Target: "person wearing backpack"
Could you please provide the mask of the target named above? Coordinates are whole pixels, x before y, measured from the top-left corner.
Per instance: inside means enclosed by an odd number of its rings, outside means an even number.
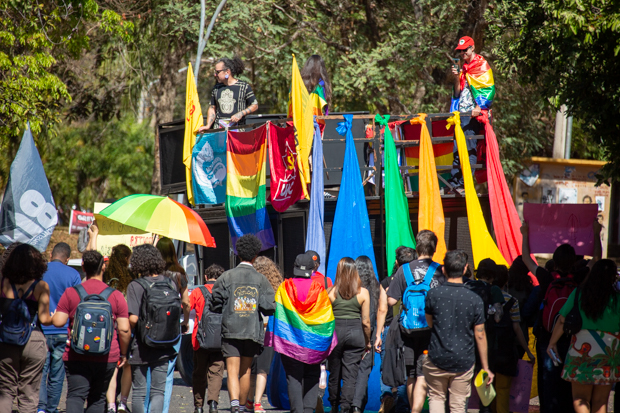
[[[196,311],[196,322],[192,334],[192,344],[194,349],[192,383],[195,413],[204,413],[205,397],[206,389],[208,389],[207,402],[209,413],[218,413],[219,394],[222,386],[224,368],[225,370],[224,360],[221,350],[221,315],[210,313],[210,304],[213,286],[224,270],[220,265],[212,264],[205,271],[204,275],[206,280],[205,285],[195,288],[190,296],[190,309]],[[218,326],[220,334],[216,337],[207,337],[207,331],[214,331]],[[209,341],[219,341],[219,349],[217,343],[210,345]],[[209,325],[218,322],[219,326]]]
[[[371,349],[370,297],[367,289],[363,288],[354,259],[345,256],[338,263],[334,286],[328,290],[328,295],[331,302],[335,321],[335,333],[338,341],[328,358],[329,382],[328,380],[329,398],[333,412],[337,412],[339,407],[343,413],[352,413],[352,406],[360,362],[365,357],[373,357],[369,353]]]
[[[148,243],[134,248],[130,260],[130,267],[138,277],[130,283],[127,289],[127,300],[130,324],[134,330],[134,338],[130,353],[129,363],[132,367],[133,380],[132,385],[132,413],[143,413],[147,389],[147,374],[150,370],[150,399],[149,412],[162,413],[164,406],[164,397],[169,360],[177,355],[175,347],[181,337],[182,329],[186,329],[189,321],[189,307],[184,311],[176,279],[179,273],[165,272],[165,263],[158,249]],[[184,322],[179,323],[183,314]]]
[[[421,230],[416,237],[416,251],[419,258],[401,266],[395,274],[387,292],[388,298],[388,305],[393,306],[397,304],[399,300],[403,300],[403,308],[399,321],[402,339],[404,343],[404,354],[407,376],[407,393],[410,405],[415,412],[421,411],[426,397],[426,386],[425,379],[422,373],[422,366],[419,362],[420,358],[428,347],[431,333],[424,316],[424,298],[429,290],[442,285],[446,280],[439,264],[433,261],[437,243],[437,236],[431,230]],[[410,303],[405,303],[410,299],[414,300]]]
[[[64,365],[62,358],[65,349],[67,337],[67,325],[60,328],[43,326],[43,331],[46,337],[48,349],[39,394],[39,403],[37,409],[38,413],[57,413],[57,407],[61,397],[65,375]],[[63,241],[54,246],[47,269],[42,279],[48,283],[50,290],[50,312],[54,312],[60,298],[66,289],[81,283],[81,278],[78,272],[67,265],[71,252],[70,246]]]
[[[247,234],[239,238],[235,246],[239,258],[241,262],[236,268],[224,272],[218,279],[213,287],[210,308],[212,312],[222,314],[222,352],[225,359],[228,374],[227,381],[231,404],[231,413],[244,412],[250,388],[251,365],[254,357],[262,352],[265,332],[262,316],[271,316],[275,311],[275,294],[268,280],[252,266],[262,248],[262,243],[255,235]]]
[[[494,285],[502,289],[503,299],[504,299],[502,316],[499,322],[491,321],[494,325],[494,338],[492,342],[488,340],[488,353],[494,353],[494,363],[492,367],[495,374],[495,386],[497,394],[491,406],[495,413],[509,413],[510,391],[513,377],[517,377],[519,354],[517,344],[525,350],[531,363],[535,364],[535,357],[528,348],[526,339],[521,328],[521,321],[519,301],[505,290],[508,283],[508,269],[502,265],[498,265],[495,274]]]
[[[27,244],[20,244],[13,247],[10,252],[6,251],[2,271],[0,299],[0,412],[12,412],[13,400],[17,398],[18,412],[36,413],[42,373],[46,358],[47,347],[45,338],[40,325],[50,325],[52,320],[49,310],[49,285],[41,279],[47,268],[47,264],[39,251]]]
[[[82,267],[87,279],[79,285],[68,289],[62,295],[53,318],[54,327],[62,327],[69,321],[68,333],[69,337],[63,356],[68,387],[66,406],[67,413],[77,413],[84,412],[84,404],[87,400],[87,413],[104,412],[108,386],[117,365],[121,367],[125,364],[131,336],[126,302],[122,293],[108,286],[102,281],[106,265],[103,257],[99,252],[89,250],[84,253],[82,259]]]
[[[465,413],[467,400],[471,393],[471,386],[476,360],[474,346],[478,349],[482,367],[488,374],[487,386],[493,381],[494,375],[489,368],[487,360],[487,343],[485,331],[485,310],[481,297],[463,286],[463,276],[467,270],[467,256],[462,250],[454,250],[446,253],[442,270],[448,280],[442,285],[429,291],[426,298],[425,315],[428,324],[431,329],[431,336],[428,353],[423,365],[423,372],[428,388],[430,413],[446,413],[446,397],[449,392],[449,405],[450,413]]]
[[[542,413],[548,413],[569,411],[573,409],[572,398],[568,397],[571,393],[571,387],[569,383],[561,379],[563,364],[570,345],[570,337],[564,333],[557,341],[557,355],[560,362],[555,365],[547,350],[555,324],[559,316],[559,312],[571,293],[583,280],[585,273],[581,271],[578,275],[574,273],[574,265],[577,258],[573,247],[569,244],[563,244],[557,247],[553,254],[553,265],[554,271],[549,271],[545,268],[539,266],[531,257],[529,241],[529,228],[528,223],[524,222],[521,227],[522,237],[522,254],[523,262],[539,282],[540,292],[538,299],[541,304],[533,330],[536,337],[536,355],[539,361],[538,378],[539,399]],[[593,223],[593,238],[594,248],[593,257],[587,265],[590,269],[601,256],[602,250],[600,238],[600,225],[596,219]]]

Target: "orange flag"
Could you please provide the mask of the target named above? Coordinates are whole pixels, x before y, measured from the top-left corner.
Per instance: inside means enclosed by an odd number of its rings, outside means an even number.
[[[445,234],[445,222],[442,202],[440,194],[434,153],[431,138],[426,123],[426,114],[420,113],[418,117],[411,120],[411,124],[421,124],[419,159],[419,201],[418,224],[418,230],[426,229],[433,231],[436,235],[438,240],[435,254],[433,260],[442,264],[446,251]]]
[[[480,261],[486,258],[492,259],[496,264],[508,266],[507,263],[490,234],[484,218],[478,197],[473,181],[472,172],[466,145],[466,139],[461,126],[460,116],[459,112],[453,112],[453,116],[448,118],[446,128],[454,125],[455,134],[464,182],[467,214],[473,255],[474,265],[476,269]]]

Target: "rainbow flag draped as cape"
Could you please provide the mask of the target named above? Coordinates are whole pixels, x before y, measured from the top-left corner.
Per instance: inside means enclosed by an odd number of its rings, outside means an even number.
[[[463,64],[463,69],[460,75],[460,79],[461,91],[465,86],[465,80],[469,85],[473,96],[476,102],[481,109],[490,109],[495,95],[495,88],[492,70],[485,58],[480,55],[476,55],[470,63]]]
[[[233,247],[236,253],[236,240],[244,234],[254,234],[261,240],[264,250],[275,246],[274,237],[268,214],[266,210],[266,158],[267,154],[266,143],[267,126],[264,125],[256,129],[246,132],[228,132],[227,145],[227,158],[226,199],[225,208]]]
[[[330,300],[322,283],[313,280],[306,298],[303,302],[298,299],[296,285],[292,279],[287,279],[280,286],[275,296],[276,306],[275,314],[270,318],[265,338],[265,345],[273,347],[275,351],[307,364],[317,364],[326,359],[338,342],[335,332],[335,321]]]

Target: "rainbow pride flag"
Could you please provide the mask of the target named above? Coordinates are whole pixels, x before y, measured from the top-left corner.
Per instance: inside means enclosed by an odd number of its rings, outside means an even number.
[[[495,95],[495,88],[492,70],[485,58],[480,55],[476,55],[470,63],[463,64],[463,69],[460,76],[461,91],[465,86],[465,80],[469,84],[471,92],[476,102],[481,109],[490,109]]]
[[[308,364],[317,364],[326,359],[338,342],[335,332],[335,321],[330,300],[322,283],[313,280],[305,301],[299,301],[295,284],[292,279],[287,279],[280,286],[275,296],[276,306],[275,314],[270,317],[265,338],[265,345],[273,347],[276,352]]]
[[[236,253],[236,243],[238,238],[245,234],[254,234],[261,240],[264,250],[275,246],[274,237],[266,207],[266,162],[267,150],[266,146],[267,125],[262,126],[247,132],[237,132],[229,131],[227,141],[227,176],[225,208],[233,247]]]

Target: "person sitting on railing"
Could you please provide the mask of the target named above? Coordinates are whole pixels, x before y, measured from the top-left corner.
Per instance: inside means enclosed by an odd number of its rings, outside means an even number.
[[[475,53],[475,47],[473,39],[467,35],[460,39],[456,48],[464,62],[461,72],[457,66],[453,64],[452,71],[454,78],[454,90],[451,111],[457,111],[462,113],[471,112],[471,116],[461,116],[461,126],[466,137],[480,134],[482,130],[480,123],[475,118],[484,110],[490,110],[495,94],[495,89],[491,67],[484,57]],[[455,139],[453,151],[454,155],[453,166],[451,172],[452,177],[449,182],[460,194],[464,184],[457,147]],[[477,140],[467,140],[467,148],[470,161],[473,170],[477,160]]]

